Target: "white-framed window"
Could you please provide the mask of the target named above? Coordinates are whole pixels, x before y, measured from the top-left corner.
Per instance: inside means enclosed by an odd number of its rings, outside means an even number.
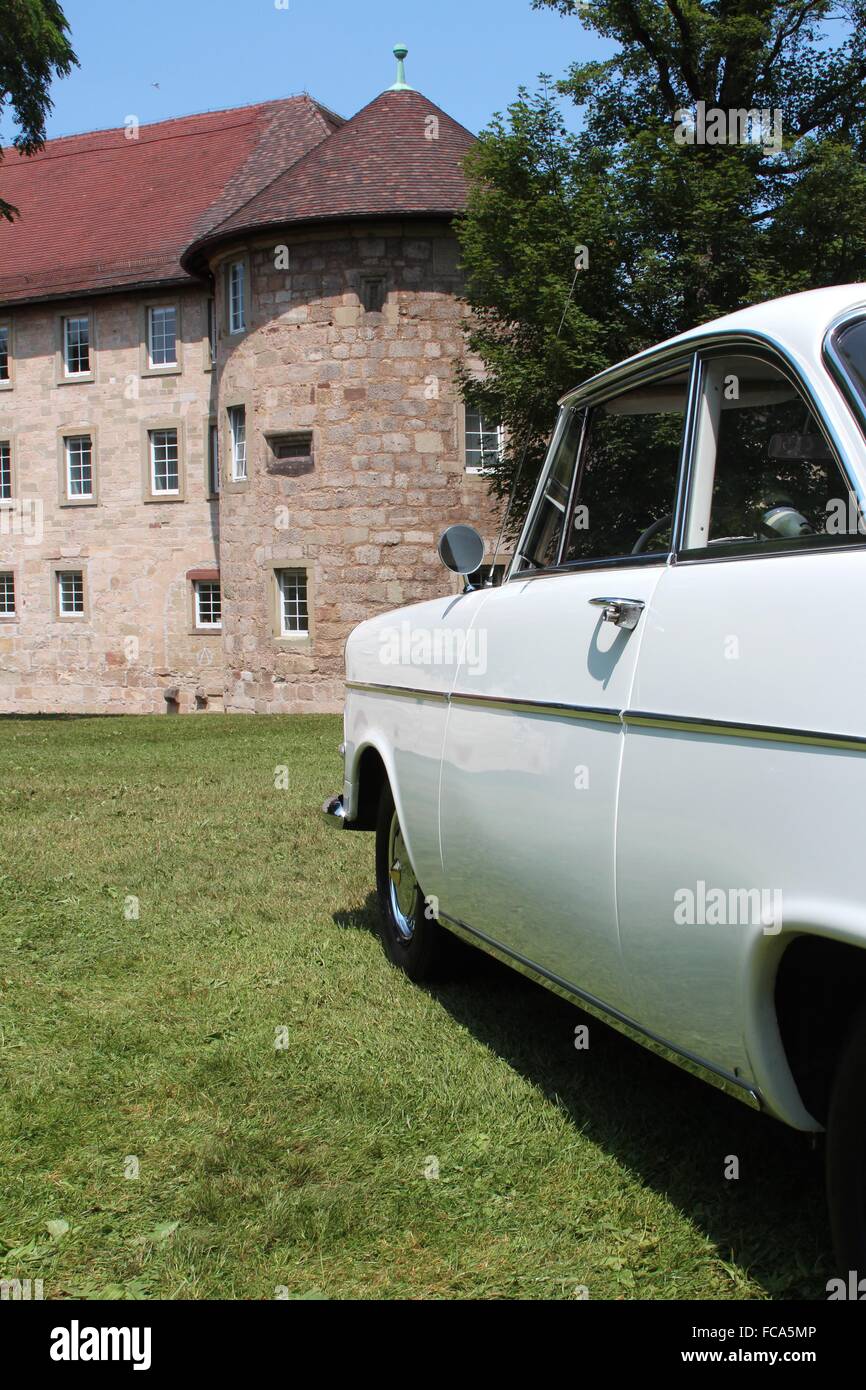
[[[63,324],[63,354],[65,375],[71,377],[89,374],[91,370],[90,361],[90,333],[88,316],[64,317]]]
[[[228,407],[228,415],[231,443],[231,476],[233,481],[242,481],[247,479],[246,430],[246,413],[244,405]]]
[[[84,612],[84,588],[83,575],[81,571],[58,571],[56,575],[58,613],[62,616],[82,616]]]
[[[150,306],[148,310],[148,361],[151,368],[177,365],[177,310],[175,306]]]
[[[149,431],[151,482],[151,490],[154,495],[179,495],[179,460],[178,431],[174,427]]]
[[[195,581],[195,612],[196,628],[220,629],[222,625],[221,620],[221,587],[219,581]]]
[[[93,497],[93,478],[92,437],[87,435],[65,437],[64,442],[66,489],[67,500],[77,500]]]
[[[16,614],[15,591],[14,574],[10,572],[1,572],[0,577],[0,617],[12,617]]]
[[[285,637],[309,636],[309,627],[307,577],[306,570],[292,569],[277,570],[280,617],[280,634]]]
[[[208,473],[207,477],[208,495],[217,496],[220,492],[219,429],[217,423],[210,423],[208,427]]]
[[[465,468],[467,472],[478,473],[485,471],[502,456],[503,442],[503,427],[485,417],[480,409],[474,409],[467,406],[465,412],[464,445]]]
[[[245,261],[237,261],[230,264],[228,273],[229,329],[232,334],[243,332],[246,326],[245,321]]]
[[[216,311],[215,301],[213,297],[207,299],[207,333],[209,358],[211,366],[216,362],[217,354],[217,334]]]
[[[10,332],[8,324],[0,324],[0,382],[8,382],[10,379]]]
[[[7,501],[12,499],[12,451],[11,440],[0,440],[0,501]]]

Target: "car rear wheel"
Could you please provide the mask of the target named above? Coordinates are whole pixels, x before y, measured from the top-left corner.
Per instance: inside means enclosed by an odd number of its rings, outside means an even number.
[[[826,1154],[828,1203],[838,1274],[846,1279],[850,1271],[857,1271],[857,1280],[866,1277],[866,1010],[855,1019],[842,1053],[834,1081],[828,1118]]]
[[[379,805],[376,838],[376,870],[379,911],[379,933],[387,958],[414,981],[421,982],[439,973],[451,955],[452,936],[437,922],[417,880],[404,841],[390,786],[385,781]]]

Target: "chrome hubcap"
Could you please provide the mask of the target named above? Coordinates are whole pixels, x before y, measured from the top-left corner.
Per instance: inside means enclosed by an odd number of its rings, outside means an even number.
[[[390,826],[388,855],[391,909],[397,930],[402,940],[408,942],[413,936],[416,924],[415,917],[418,885],[405,846],[397,815],[395,810]]]

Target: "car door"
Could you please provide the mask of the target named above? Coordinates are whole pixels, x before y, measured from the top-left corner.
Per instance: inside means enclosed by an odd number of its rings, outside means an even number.
[[[452,690],[444,745],[440,797],[440,837],[444,883],[442,913],[612,1006],[626,1007],[615,906],[615,819],[622,744],[621,712],[629,701],[643,620],[667,561],[683,439],[689,364],[687,359],[582,407],[565,407],[509,578],[501,588],[479,596],[473,620],[475,661],[461,663]]]
[[[704,354],[694,469],[677,557],[662,575],[648,613],[625,732],[619,807],[616,884],[624,963],[636,990],[635,1013],[641,1024],[730,1074],[749,1076],[763,1041],[749,1032],[758,1015],[758,980],[771,1000],[773,975],[788,933],[811,929],[845,936],[862,917],[858,826],[862,804],[866,620],[863,603],[866,561],[857,502],[836,444],[830,394],[822,405],[782,361],[752,345]]]

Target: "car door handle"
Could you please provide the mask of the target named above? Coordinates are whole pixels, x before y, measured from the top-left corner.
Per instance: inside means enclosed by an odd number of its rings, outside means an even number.
[[[615,597],[596,597],[589,600],[590,605],[602,608],[602,620],[611,622],[627,631],[635,628],[645,606],[643,601],[635,599]]]

